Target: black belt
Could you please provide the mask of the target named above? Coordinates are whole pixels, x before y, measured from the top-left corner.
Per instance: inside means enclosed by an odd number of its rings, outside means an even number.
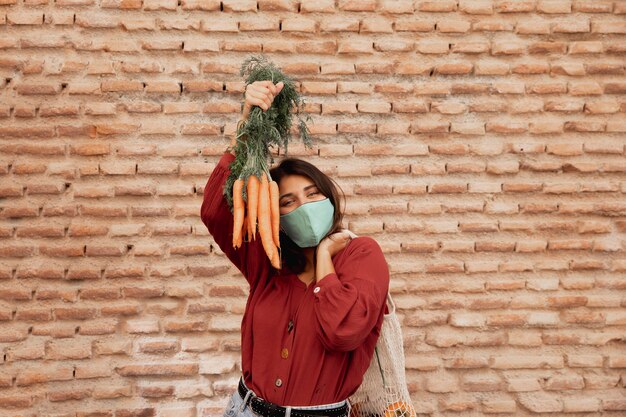
[[[264,417],[285,417],[287,408],[278,405],[262,399],[253,394],[249,396],[248,402],[251,409],[257,414]],[[347,415],[348,409],[347,403],[339,407],[328,409],[319,409],[303,410],[291,407],[291,416],[296,417],[317,417],[321,416],[336,417],[342,417]],[[248,390],[245,386],[242,378],[239,379],[238,392],[242,399],[245,399]]]

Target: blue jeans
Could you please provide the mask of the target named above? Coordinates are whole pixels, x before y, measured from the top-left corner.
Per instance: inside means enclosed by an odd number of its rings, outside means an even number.
[[[238,390],[235,390],[230,399],[223,414],[223,417],[259,417],[249,406],[249,397],[247,402],[244,406],[244,399],[239,394]],[[335,403],[312,406],[297,407],[287,406],[286,417],[289,417],[292,408],[296,408],[299,410],[319,410],[336,408],[345,404],[347,400]],[[248,396],[253,395],[248,387]],[[350,408],[348,408],[348,416],[350,413]]]

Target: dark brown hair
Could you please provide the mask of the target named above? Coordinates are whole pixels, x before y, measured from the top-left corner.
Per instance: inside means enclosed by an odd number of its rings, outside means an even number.
[[[314,165],[306,161],[295,158],[286,158],[281,161],[279,165],[270,170],[270,174],[273,180],[280,184],[281,179],[289,175],[301,175],[307,177],[312,180],[322,194],[329,199],[334,208],[333,223],[330,230],[325,237],[339,231],[342,225],[343,213],[341,209],[340,191],[345,203],[345,194],[338,184]],[[296,274],[303,272],[306,265],[306,259],[302,249],[298,246],[281,230],[280,235],[280,243],[281,245],[283,266],[287,266]]]

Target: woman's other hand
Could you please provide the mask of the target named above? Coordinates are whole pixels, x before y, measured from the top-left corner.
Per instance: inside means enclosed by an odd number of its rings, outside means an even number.
[[[259,106],[263,111],[267,111],[270,107],[274,99],[280,92],[285,85],[282,81],[274,85],[269,79],[264,81],[256,81],[246,86],[243,118],[246,119],[253,105]]]
[[[345,248],[349,243],[352,239],[354,235],[347,231],[340,231],[332,234],[328,236],[321,241],[318,246],[317,251],[327,251],[330,255],[332,257],[341,250]]]

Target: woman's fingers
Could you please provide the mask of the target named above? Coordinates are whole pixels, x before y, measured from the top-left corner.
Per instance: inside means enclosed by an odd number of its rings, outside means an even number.
[[[278,86],[280,84],[284,84],[282,81],[276,84],[273,84],[271,81],[267,80],[262,82],[263,84],[264,85],[270,90],[271,94],[275,96],[280,90]]]
[[[271,102],[267,96],[254,90],[249,90],[251,91],[246,92],[246,101],[252,105],[256,105],[266,110],[271,106]]]
[[[252,93],[250,93],[246,95],[246,102],[250,105],[256,105],[260,107],[264,106],[268,105],[267,104],[262,98],[257,96]]]
[[[329,236],[330,239],[336,242],[341,244],[345,244],[351,240],[352,238],[350,235],[344,232],[337,232]]]
[[[260,86],[256,86],[251,88],[250,87],[250,92],[260,97],[267,96],[271,95],[271,94],[268,88]]]
[[[272,82],[268,80],[268,81],[265,82],[265,85],[268,89],[270,94],[274,95],[276,91],[276,87],[275,86]]]
[[[251,93],[250,91],[250,95],[252,99],[256,100],[256,102],[264,104],[268,107],[272,104],[268,97],[264,94],[252,91]]]
[[[263,94],[269,95],[273,95],[274,88],[273,88],[268,85],[267,85],[260,83],[254,83],[249,86],[249,87]],[[271,83],[272,82],[268,83],[271,84]]]
[[[269,101],[270,106],[275,96],[275,92],[274,94],[271,89],[266,87],[260,87],[257,91],[263,96],[267,98]]]
[[[352,236],[346,233],[342,232],[337,232],[328,236],[320,242],[320,245],[323,245],[326,250],[327,248],[332,258],[338,252],[346,247],[352,239]]]
[[[275,97],[282,89],[284,85],[282,81],[274,85],[271,81],[268,80],[264,81],[256,81],[250,84],[246,88],[246,101],[251,105],[256,105],[260,107],[265,111],[269,109]]]
[[[254,86],[256,90],[271,97],[273,101],[273,99],[282,89],[284,85],[282,81],[274,85],[271,81],[267,80],[268,81],[255,82],[250,85]]]

